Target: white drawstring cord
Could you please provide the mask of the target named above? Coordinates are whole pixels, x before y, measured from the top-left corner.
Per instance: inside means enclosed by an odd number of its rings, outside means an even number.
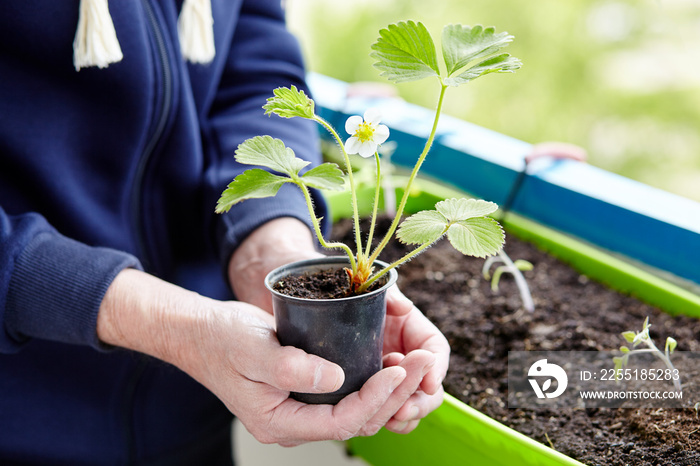
[[[74,53],[74,65],[77,72],[82,68],[95,66],[105,69],[109,64],[121,61],[123,56],[112,20],[108,9],[108,0],[81,0],[78,24],[73,45]],[[178,32],[182,54],[185,59],[194,63],[205,64],[211,62],[215,55],[212,8],[210,0],[185,0],[178,22]]]
[[[81,0],[78,24],[73,45],[74,53],[74,64],[76,71],[86,67],[97,66],[103,69],[110,64],[121,60],[123,56],[108,8],[107,0]]]
[[[185,0],[178,21],[178,32],[181,49],[183,57],[191,62],[196,63],[205,64],[211,62],[215,55],[215,49],[213,31],[213,24],[212,9],[210,0]]]

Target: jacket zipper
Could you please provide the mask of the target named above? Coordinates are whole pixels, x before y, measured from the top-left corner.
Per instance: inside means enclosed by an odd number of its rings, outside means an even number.
[[[170,61],[168,55],[163,32],[149,0],[143,0],[146,16],[154,34],[158,56],[161,66],[163,94],[158,111],[155,128],[142,153],[135,173],[132,197],[132,211],[138,251],[146,269],[155,264],[146,243],[142,208],[143,194],[143,187],[146,169],[158,143],[165,129],[172,105],[173,80]]]
[[[149,0],[142,0],[147,20],[151,28],[156,42],[156,48],[161,67],[161,76],[163,91],[154,129],[141,155],[136,169],[132,194],[132,219],[137,243],[138,253],[147,271],[155,262],[147,246],[142,205],[146,170],[158,143],[164,132],[172,108],[173,79],[170,61],[164,38],[164,33]],[[125,435],[127,457],[128,464],[133,464],[136,460],[137,453],[134,438],[134,421],[133,411],[137,388],[148,364],[148,356],[140,355],[127,383],[123,398],[123,424]]]

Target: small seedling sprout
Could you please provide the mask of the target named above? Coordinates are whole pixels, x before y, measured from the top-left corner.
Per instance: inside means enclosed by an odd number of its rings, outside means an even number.
[[[285,118],[302,118],[314,121],[327,130],[338,145],[345,165],[345,176],[336,164],[328,162],[304,172],[309,163],[297,157],[281,140],[266,136],[256,136],[245,141],[236,149],[235,158],[238,163],[265,167],[249,169],[237,176],[222,194],[216,206],[216,213],[226,213],[233,205],[246,199],[275,196],[284,183],[292,183],[299,187],[305,198],[315,233],[321,245],[327,249],[343,249],[348,256],[350,267],[346,269],[350,282],[349,294],[363,293],[377,280],[391,270],[420,253],[444,236],[457,249],[465,255],[485,257],[499,253],[505,238],[501,226],[489,216],[497,210],[497,205],[483,200],[465,199],[447,199],[436,204],[434,210],[419,212],[401,221],[413,183],[434,141],[446,91],[490,73],[511,73],[521,67],[521,61],[502,51],[514,38],[506,32],[497,33],[493,27],[450,25],[443,27],[441,42],[443,64],[438,65],[438,55],[433,38],[421,22],[407,21],[393,24],[381,30],[370,54],[382,75],[396,84],[430,78],[439,85],[439,95],[431,131],[409,177],[391,225],[382,240],[373,250],[372,243],[377,213],[377,202],[382,180],[378,149],[389,137],[389,129],[380,123],[381,115],[370,108],[363,116],[355,115],[346,120],[345,129],[350,136],[345,142],[328,122],[316,114],[314,101],[294,86],[276,89],[263,107],[267,115],[273,114]],[[355,251],[341,242],[327,242],[322,235],[320,224],[313,207],[310,189],[344,190],[346,177],[350,188],[354,227]],[[376,158],[375,204],[368,235],[364,237],[360,230],[356,184],[350,159],[351,154]],[[395,233],[400,242],[417,246],[402,258],[375,272],[374,263]]]
[[[663,362],[667,369],[671,370],[674,373],[678,373],[671,361],[670,357],[677,345],[677,341],[673,337],[668,337],[666,341],[664,351],[659,350],[649,335],[649,328],[651,327],[648,316],[644,321],[642,330],[638,332],[628,331],[622,333],[623,338],[630,344],[632,344],[633,350],[626,346],[620,347],[620,351],[624,354],[621,357],[613,357],[616,379],[620,380],[622,376],[622,369],[628,364],[630,355],[645,353],[651,353]],[[681,391],[681,384],[680,377],[672,377],[676,391]],[[643,344],[647,348],[636,348]]]
[[[499,282],[503,273],[511,273],[514,278],[522,300],[524,309],[530,312],[534,312],[534,304],[527,281],[521,272],[533,269],[533,265],[529,262],[521,259],[513,261],[502,249],[497,255],[488,257],[485,261],[482,270],[482,274],[486,280],[491,280],[491,287],[492,291],[497,292],[499,288]],[[501,262],[505,265],[497,266],[491,278],[490,269],[493,264]]]

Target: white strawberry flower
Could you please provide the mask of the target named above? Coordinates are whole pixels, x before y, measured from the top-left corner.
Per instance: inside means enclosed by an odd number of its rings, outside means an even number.
[[[352,136],[345,142],[345,147],[348,154],[358,154],[365,158],[373,156],[377,150],[378,145],[386,141],[389,136],[389,130],[386,125],[378,124],[381,120],[381,115],[377,109],[371,108],[364,113],[364,118],[358,115],[355,115],[348,118],[345,125],[346,132]]]

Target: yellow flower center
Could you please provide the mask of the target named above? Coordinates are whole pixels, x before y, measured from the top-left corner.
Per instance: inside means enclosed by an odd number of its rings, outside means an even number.
[[[374,129],[369,123],[363,122],[359,126],[354,135],[356,138],[362,142],[367,142],[372,140],[374,133]]]

